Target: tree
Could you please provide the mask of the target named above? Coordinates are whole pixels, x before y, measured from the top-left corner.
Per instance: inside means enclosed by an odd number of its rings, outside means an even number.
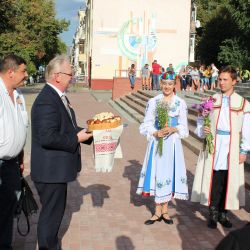
[[[196,52],[201,61],[207,63],[207,64],[213,62],[220,64],[228,64],[238,66],[249,66],[250,60],[250,45],[249,41],[250,33],[250,0],[197,0],[196,3],[198,7],[198,18],[201,22],[203,29],[197,36],[197,41]]]
[[[3,30],[5,30],[13,28],[13,23],[11,18],[9,17],[14,16],[15,16],[15,10],[12,8],[9,7],[12,6],[14,1],[12,0],[2,0],[0,6],[0,18],[1,16],[0,28],[1,34]]]
[[[199,56],[202,63],[209,64],[214,63],[218,64],[219,62],[217,58],[222,42],[233,37],[237,34],[238,29],[236,24],[230,13],[226,7],[219,7],[214,13],[214,14],[206,24],[198,45],[197,44],[196,50]]]
[[[238,38],[234,38],[232,39],[227,39],[224,41],[223,41],[221,46],[220,47],[220,51],[218,54],[218,59],[222,65],[223,64],[230,65],[234,67],[240,67],[245,66],[246,62],[249,61],[249,57],[247,49],[242,48],[242,46],[240,41]]]
[[[33,73],[40,64],[45,64],[53,57],[57,54],[64,52],[66,47],[62,45],[62,41],[59,39],[59,35],[62,31],[66,30],[69,24],[66,20],[57,20],[55,17],[54,0],[3,0],[11,5],[7,6],[14,15],[12,16],[6,16],[5,26],[1,27],[0,38],[0,55],[11,53],[15,53],[26,59],[30,73]],[[3,28],[5,27],[10,27],[12,28]]]

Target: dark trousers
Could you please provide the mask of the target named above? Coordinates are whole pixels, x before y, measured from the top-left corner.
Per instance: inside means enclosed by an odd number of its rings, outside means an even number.
[[[40,250],[59,250],[60,248],[58,238],[58,234],[59,228],[61,224],[65,209],[66,204],[67,190],[67,183],[40,183],[34,182],[39,195],[41,204],[42,206],[41,211],[39,217],[37,232],[38,236],[38,244]]]
[[[186,81],[185,76],[184,76],[180,78],[181,88],[181,90],[186,90],[187,85],[186,87]]]
[[[21,186],[20,171],[19,165],[16,158],[8,161],[0,160],[0,249],[3,250],[12,249],[12,234],[13,228],[14,214],[18,200],[17,195],[21,190]]]
[[[217,211],[222,212],[226,212],[225,207],[226,190],[227,186],[227,181],[228,171],[226,170],[221,170],[217,171],[213,171],[212,189],[211,194],[211,198],[210,207],[215,207]]]
[[[160,90],[159,79],[159,75],[155,74],[152,75],[153,90]]]

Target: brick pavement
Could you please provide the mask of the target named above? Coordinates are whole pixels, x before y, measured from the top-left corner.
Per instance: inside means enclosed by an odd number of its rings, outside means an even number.
[[[207,230],[205,217],[207,213],[207,208],[188,201],[181,201],[177,200],[170,203],[169,212],[174,220],[174,225],[168,225],[163,222],[158,222],[150,226],[144,226],[144,221],[150,217],[154,207],[153,199],[149,198],[145,199],[135,194],[146,146],[146,139],[138,134],[138,123],[130,122],[124,119],[124,123],[129,125],[125,127],[121,140],[124,159],[116,159],[112,173],[96,173],[94,168],[93,161],[92,147],[84,145],[82,149],[83,168],[76,181],[69,184],[67,205],[65,215],[61,226],[62,250],[110,250],[114,249],[123,250],[156,250],[160,249],[164,250],[191,249],[197,250],[212,249],[229,231],[219,226],[217,230]],[[107,111],[116,112],[105,102],[98,101],[86,90],[80,93],[70,93],[69,98],[76,112],[79,125],[84,125],[85,121],[96,113]],[[15,230],[14,241],[14,250],[36,250],[36,229],[38,216],[34,215],[31,219],[31,233],[26,237],[20,237]],[[249,220],[250,194],[247,190],[247,203],[246,207],[234,213],[229,214],[234,224],[234,228],[240,228]],[[189,180],[189,191],[191,187],[197,156],[186,148],[184,148]],[[29,175],[29,146],[26,146],[26,165],[25,176],[30,183],[34,191],[36,199],[38,199]],[[32,103],[34,95],[28,97],[28,104]]]

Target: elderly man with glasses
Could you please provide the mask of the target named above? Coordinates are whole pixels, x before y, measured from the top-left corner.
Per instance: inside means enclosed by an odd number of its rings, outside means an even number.
[[[76,179],[78,173],[81,169],[81,157],[80,142],[90,144],[92,140],[92,135],[88,133],[83,129],[77,126],[75,115],[73,110],[70,105],[65,92],[69,85],[72,78],[72,68],[67,57],[63,56],[57,56],[49,62],[45,75],[47,83],[34,102],[31,115],[32,127],[31,171],[31,176],[40,197],[42,207],[39,218],[38,225],[38,241],[39,249],[61,249],[58,238],[58,233],[66,205],[67,189],[67,183]]]

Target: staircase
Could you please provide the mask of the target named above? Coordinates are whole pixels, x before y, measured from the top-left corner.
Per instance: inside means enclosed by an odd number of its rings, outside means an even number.
[[[186,100],[188,108],[189,137],[182,139],[182,143],[189,148],[193,152],[198,155],[200,150],[202,147],[203,139],[200,138],[194,133],[196,126],[197,111],[191,107],[196,103],[200,103],[202,98],[205,98],[216,93],[221,91],[218,88],[213,91],[210,90],[202,92],[187,92],[189,91],[178,92],[177,95]],[[139,91],[129,94],[117,99],[110,104],[114,106],[114,108],[118,107],[124,111],[138,123],[142,123],[144,116],[146,106],[149,99],[160,93],[156,91],[137,90]],[[250,101],[250,82],[245,83],[238,83],[235,87],[235,91],[246,98],[246,99]]]
[[[144,116],[146,107],[148,100],[158,94],[160,92],[154,91],[138,90],[140,91],[135,92],[115,100],[113,104],[114,107],[118,107],[128,113],[133,119],[139,123],[142,123]],[[188,117],[190,137],[182,139],[183,144],[186,146],[196,154],[198,155],[200,150],[202,146],[202,142],[203,140],[198,137],[194,132],[196,127],[196,123],[197,111],[190,107],[195,103],[199,103],[201,99],[201,96],[190,93],[183,94],[183,93],[178,94],[180,97],[185,98],[188,106]]]

